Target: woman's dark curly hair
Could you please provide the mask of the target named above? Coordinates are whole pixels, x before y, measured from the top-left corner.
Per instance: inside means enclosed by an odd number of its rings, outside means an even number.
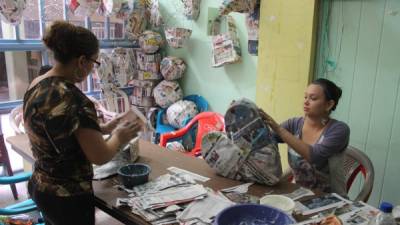
[[[99,48],[98,38],[89,30],[85,28],[71,24],[67,22],[63,21],[55,21],[47,30],[42,40],[44,43],[54,54],[55,59],[59,62],[63,64],[67,64],[73,59],[82,56],[89,58],[98,52]]]

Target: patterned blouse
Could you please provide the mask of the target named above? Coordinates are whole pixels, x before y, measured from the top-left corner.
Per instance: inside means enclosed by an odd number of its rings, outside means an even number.
[[[346,186],[344,172],[344,152],[347,147],[349,142],[350,130],[348,126],[343,122],[333,119],[331,119],[317,141],[312,145],[310,147],[310,155],[311,161],[310,163],[289,146],[288,149],[288,161],[293,173],[296,183],[311,189],[318,189],[324,192],[334,192],[346,197]],[[296,117],[288,120],[280,125],[287,130],[297,138],[301,139],[304,122],[304,117]],[[275,135],[276,140],[281,143],[283,142],[281,138]]]
[[[84,154],[73,132],[80,128],[89,128],[100,131],[97,121],[96,111],[92,102],[73,84],[60,77],[49,77],[42,80],[37,84],[25,93],[24,100],[23,113],[26,131],[32,146],[32,150],[35,160],[35,168],[31,180],[40,191],[62,197],[93,193],[91,180],[93,176],[92,166]]]

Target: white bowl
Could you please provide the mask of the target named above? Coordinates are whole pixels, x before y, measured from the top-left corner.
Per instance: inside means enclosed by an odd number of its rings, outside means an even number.
[[[260,204],[271,206],[282,210],[291,215],[295,207],[295,202],[291,199],[285,196],[281,195],[266,195],[261,198],[260,199]]]

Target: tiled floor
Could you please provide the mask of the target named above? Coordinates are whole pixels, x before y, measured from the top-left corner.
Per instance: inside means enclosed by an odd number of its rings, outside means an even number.
[[[9,186],[7,185],[1,185],[0,188],[0,207],[3,207],[12,204],[16,202],[13,198],[11,190]],[[122,225],[122,223],[116,220],[100,210],[96,209],[96,225]],[[26,183],[18,183],[17,186],[19,196],[19,200],[17,201],[21,201],[27,199],[27,194]]]

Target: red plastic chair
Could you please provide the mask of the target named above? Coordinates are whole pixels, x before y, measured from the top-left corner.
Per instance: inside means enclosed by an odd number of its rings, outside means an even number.
[[[345,152],[344,161],[344,166],[346,185],[346,189],[348,193],[353,183],[357,176],[361,173],[364,179],[364,183],[360,191],[354,200],[355,201],[362,201],[367,202],[369,198],[373,188],[374,180],[374,168],[372,163],[368,156],[362,151],[351,146],[348,146]],[[292,182],[294,177],[292,173],[289,171],[286,175],[288,181]]]
[[[176,131],[165,133],[160,136],[160,146],[165,147],[168,141],[169,140],[182,137],[189,132],[192,127],[197,123],[197,131],[194,148],[187,152],[186,154],[193,156],[197,156],[200,155],[202,137],[207,133],[211,131],[224,131],[225,126],[224,122],[224,118],[221,114],[214,112],[201,112],[194,117],[186,126]]]
[[[372,191],[374,182],[374,168],[372,163],[368,156],[363,152],[349,145],[345,153],[345,160],[344,164],[345,174],[347,182],[347,191],[349,191],[352,184],[357,176],[361,172],[364,179],[364,183],[360,191],[355,200],[356,201],[362,201],[367,202]]]

